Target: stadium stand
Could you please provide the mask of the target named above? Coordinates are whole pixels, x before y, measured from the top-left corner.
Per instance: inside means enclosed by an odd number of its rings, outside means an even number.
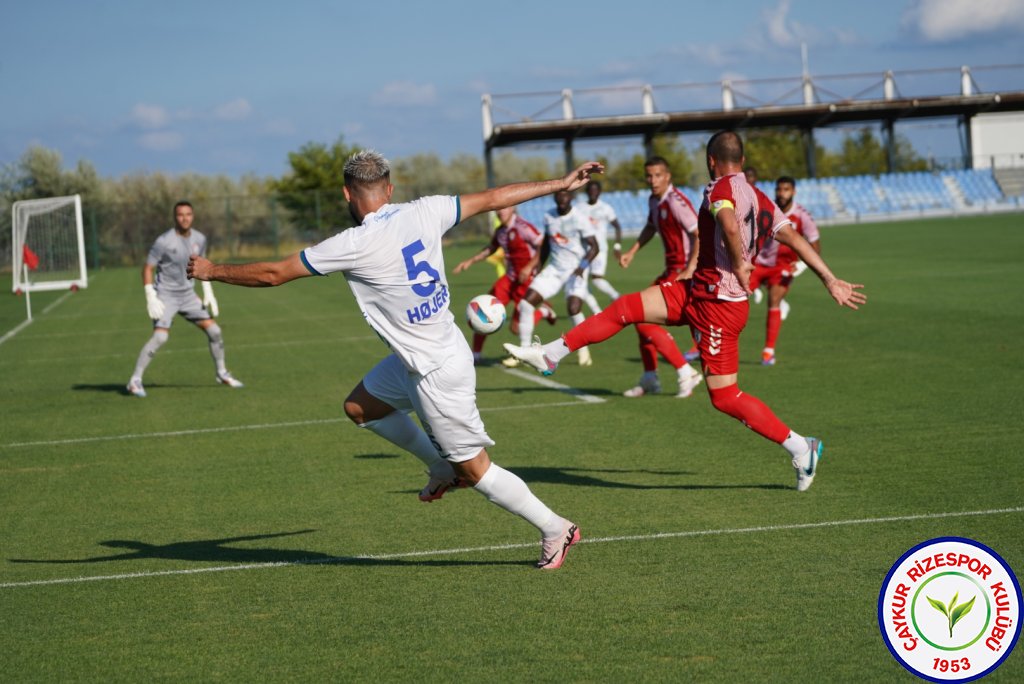
[[[1002,170],[976,169],[932,172],[926,171],[797,180],[797,200],[823,223],[841,223],[880,219],[1018,209],[1024,207],[1024,169]],[[601,197],[613,206],[624,229],[633,232],[640,230],[646,221],[648,192],[642,191],[606,191]],[[550,197],[535,199],[520,207],[520,214],[528,221],[542,228],[544,213],[554,206]],[[699,207],[702,189],[683,187],[682,191]],[[757,186],[770,197],[774,197],[774,182],[761,180]]]

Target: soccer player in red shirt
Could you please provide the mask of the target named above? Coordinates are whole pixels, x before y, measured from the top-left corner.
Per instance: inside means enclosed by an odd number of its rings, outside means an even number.
[[[696,269],[688,283],[674,280],[619,298],[601,314],[592,317],[549,344],[521,347],[505,344],[507,350],[543,373],[552,374],[561,358],[580,346],[602,342],[630,324],[641,322],[675,325],[688,324],[698,344],[710,399],[716,409],[731,416],[764,437],[785,447],[797,476],[797,491],[811,487],[823,449],[822,440],[795,433],[758,399],[738,389],[738,339],[748,317],[752,261],[769,237],[791,248],[817,274],[834,300],[840,305],[856,309],[867,301],[861,286],[838,279],[770,198],[747,182],[742,172],[744,159],[742,140],[734,131],[720,131],[708,141],[706,157],[711,181],[706,188],[698,219],[698,253]]]
[[[510,301],[516,307],[527,291],[540,261],[540,248],[545,236],[534,226],[516,213],[515,206],[496,211],[500,223],[492,235],[490,243],[474,256],[458,264],[453,270],[454,275],[464,271],[474,264],[484,260],[501,249],[504,255],[505,273],[495,281],[489,293],[507,306]],[[475,332],[471,345],[475,364],[480,364],[482,357],[482,350],[487,336]],[[556,314],[548,305],[542,304],[534,313],[534,323],[544,318],[553,323],[556,319]],[[517,320],[513,316],[512,327],[516,326]]]
[[[658,233],[661,237],[665,255],[665,271],[654,280],[654,285],[676,280],[683,274],[688,278],[696,264],[696,249],[697,215],[689,199],[673,186],[670,166],[664,158],[655,156],[645,162],[645,180],[651,190],[647,222],[632,247],[619,257],[620,266],[627,269],[637,252]],[[703,377],[689,365],[670,334],[665,328],[648,323],[636,324],[644,372],[636,386],[623,392],[624,396],[633,398],[660,392],[661,387],[657,372],[657,357],[659,353],[676,369],[679,385],[677,397],[682,398],[690,396]]]
[[[757,255],[750,281],[750,290],[755,291],[764,284],[768,290],[768,304],[765,345],[762,354],[762,364],[768,366],[776,365],[775,348],[784,315],[784,298],[796,274],[800,258],[791,248],[774,240],[769,240]],[[782,176],[776,182],[776,203],[790,221],[794,230],[808,242],[820,256],[820,232],[810,213],[794,201],[796,182],[792,177]]]

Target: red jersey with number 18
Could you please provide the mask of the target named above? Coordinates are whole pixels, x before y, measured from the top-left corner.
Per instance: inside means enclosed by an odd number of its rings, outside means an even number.
[[[691,296],[697,299],[717,299],[731,301],[744,301],[748,296],[735,276],[723,232],[714,218],[721,209],[730,208],[734,210],[739,228],[743,261],[752,262],[765,242],[784,226],[792,223],[768,196],[746,182],[744,174],[738,173],[717,178],[706,186],[698,217],[699,252],[696,271],[692,279]]]

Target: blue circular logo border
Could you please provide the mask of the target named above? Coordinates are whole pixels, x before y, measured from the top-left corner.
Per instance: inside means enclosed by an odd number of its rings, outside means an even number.
[[[901,556],[893,565],[887,574],[880,589],[877,610],[878,625],[884,642],[895,660],[905,669],[913,675],[931,682],[942,684],[950,682],[970,682],[985,676],[998,668],[1013,650],[1021,633],[1020,621],[1009,646],[995,663],[982,672],[962,679],[939,679],[924,674],[911,667],[900,657],[890,641],[885,627],[884,610],[884,602],[887,588],[893,575],[899,566],[910,556],[922,548],[944,542],[959,542],[981,549],[997,560],[1007,572],[1015,589],[1018,607],[1022,605],[1022,594],[1019,581],[1007,562],[997,553],[986,545],[971,539],[961,537],[950,536],[931,539],[916,545]]]

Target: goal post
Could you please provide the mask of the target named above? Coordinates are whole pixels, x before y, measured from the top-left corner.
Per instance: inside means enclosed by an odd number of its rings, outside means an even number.
[[[12,288],[14,293],[51,290],[84,288],[88,285],[81,201],[80,194],[71,196],[17,201],[12,206]]]

